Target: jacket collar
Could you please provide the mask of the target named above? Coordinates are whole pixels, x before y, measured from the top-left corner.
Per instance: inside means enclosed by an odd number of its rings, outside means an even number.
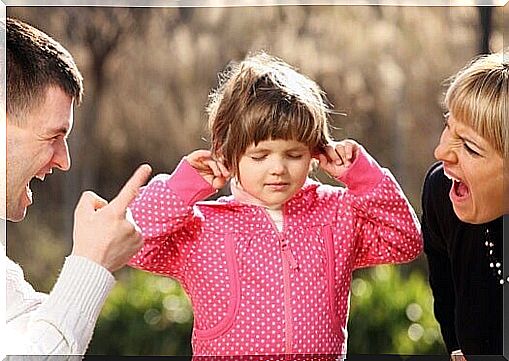
[[[230,182],[230,188],[232,195],[222,197],[215,201],[208,201],[198,202],[197,204],[210,206],[227,207],[237,207],[252,206],[269,208],[264,202],[251,195],[243,189],[236,179],[232,179]],[[290,203],[298,202],[302,198],[306,198],[315,192],[313,191],[321,184],[311,178],[307,178],[302,188],[289,200],[284,204],[286,205]]]

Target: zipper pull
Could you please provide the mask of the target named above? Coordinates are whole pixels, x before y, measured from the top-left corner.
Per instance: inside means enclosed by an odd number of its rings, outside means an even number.
[[[300,267],[299,266],[293,255],[291,250],[286,240],[283,240],[282,243],[281,248],[282,246],[282,251],[288,262],[292,270],[299,270]]]

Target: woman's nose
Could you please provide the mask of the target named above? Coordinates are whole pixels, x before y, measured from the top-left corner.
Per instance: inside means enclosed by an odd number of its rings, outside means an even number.
[[[437,160],[449,163],[453,163],[457,162],[457,157],[456,153],[451,147],[447,137],[443,132],[439,142],[434,151],[434,155]]]

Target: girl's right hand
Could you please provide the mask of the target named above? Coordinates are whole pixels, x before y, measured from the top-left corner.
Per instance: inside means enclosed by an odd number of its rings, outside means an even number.
[[[192,167],[197,170],[200,175],[214,188],[218,190],[224,186],[230,177],[230,173],[221,161],[213,159],[212,154],[209,150],[195,150],[187,156],[185,158]]]

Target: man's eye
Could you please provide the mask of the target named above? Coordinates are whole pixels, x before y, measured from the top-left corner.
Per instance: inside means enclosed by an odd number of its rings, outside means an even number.
[[[288,154],[288,157],[292,159],[300,159],[302,158],[302,154]]]
[[[251,159],[255,161],[260,161],[265,159],[267,157],[265,156],[260,156],[256,155],[258,156],[250,156]]]

